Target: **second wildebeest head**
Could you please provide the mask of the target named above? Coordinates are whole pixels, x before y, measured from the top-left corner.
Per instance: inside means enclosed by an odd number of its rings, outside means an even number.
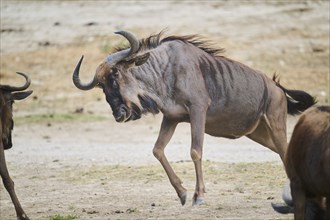
[[[17,72],[17,74],[22,75],[25,79],[26,81],[24,85],[19,87],[12,86],[6,85],[0,85],[0,124],[1,128],[0,132],[2,141],[4,148],[4,149],[8,149],[12,147],[12,140],[11,133],[14,125],[13,118],[12,110],[12,106],[15,100],[21,100],[25,98],[30,95],[33,91],[22,91],[28,88],[31,82],[27,75],[26,74]]]
[[[92,81],[85,84],[80,81],[79,75],[80,66],[84,57],[82,56],[74,71],[73,77],[73,81],[76,87],[83,90],[88,90],[97,86],[103,89],[107,101],[111,107],[114,117],[117,122],[126,122],[131,120],[135,120],[140,118],[142,114],[149,112],[154,113],[158,113],[157,105],[153,99],[146,94],[147,88],[143,88],[143,87],[134,76],[133,70],[142,65],[147,61],[150,55],[150,52],[137,53],[140,46],[139,42],[133,34],[125,31],[114,32],[123,36],[130,42],[130,48],[120,50],[115,53],[110,55],[97,67],[96,72]]]

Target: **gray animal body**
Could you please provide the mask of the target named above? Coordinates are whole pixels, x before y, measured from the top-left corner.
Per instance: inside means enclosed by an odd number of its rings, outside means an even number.
[[[79,61],[73,73],[73,81],[76,87],[83,90],[87,90],[97,87],[101,87],[111,108],[117,122],[125,122],[138,119],[144,114],[149,112],[155,114],[162,111],[163,119],[158,138],[152,151],[164,168],[182,203],[185,204],[187,195],[181,181],[173,170],[164,153],[164,149],[170,140],[178,123],[188,121],[191,125],[191,155],[196,171],[196,187],[193,199],[193,204],[200,204],[203,200],[205,189],[202,172],[202,155],[204,132],[216,137],[237,138],[246,136],[279,154],[282,160],[287,147],[286,126],[287,113],[296,114],[304,110],[315,103],[314,98],[305,92],[297,90],[288,90],[281,86],[275,77],[271,80],[265,75],[241,63],[222,56],[222,49],[214,49],[210,47],[196,36],[188,36],[180,37],[172,36],[161,39],[161,33],[138,41],[133,34],[125,31],[116,32],[125,37],[130,43],[130,48],[119,50],[115,53],[108,56],[97,68],[93,80],[88,83],[82,83],[79,78],[79,72],[83,57]]]

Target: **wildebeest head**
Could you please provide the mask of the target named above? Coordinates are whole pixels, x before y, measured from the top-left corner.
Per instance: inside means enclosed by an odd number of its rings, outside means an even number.
[[[79,78],[79,72],[83,57],[82,56],[75,69],[73,75],[73,82],[76,87],[82,90],[88,90],[97,86],[102,88],[108,102],[111,107],[114,117],[117,122],[126,122],[126,121],[139,119],[143,113],[149,112],[154,113],[158,113],[157,105],[150,97],[145,94],[145,90],[134,76],[133,71],[147,61],[149,57],[149,52],[142,53],[137,53],[140,47],[139,42],[134,35],[126,31],[119,31],[114,33],[124,36],[130,42],[130,48],[122,50],[110,55],[97,67],[96,72],[92,81],[86,84],[81,82]]]
[[[12,147],[12,143],[11,132],[13,128],[14,124],[13,120],[12,107],[14,100],[21,100],[29,96],[32,92],[33,91],[22,91],[28,88],[31,82],[27,75],[26,74],[17,72],[17,74],[22,75],[26,80],[26,81],[24,85],[20,87],[16,87],[7,85],[0,85],[0,130],[1,140],[4,147],[4,149],[8,149]]]

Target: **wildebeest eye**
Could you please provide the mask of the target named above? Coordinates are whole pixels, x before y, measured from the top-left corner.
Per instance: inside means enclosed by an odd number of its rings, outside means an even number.
[[[118,79],[119,74],[116,68],[114,72],[113,70],[110,75],[108,77],[109,82],[111,86],[113,89],[117,89],[118,87],[117,79]]]
[[[118,85],[116,81],[114,81],[112,85],[113,89],[118,89]]]
[[[117,68],[112,68],[112,69],[111,73],[116,77],[119,75],[118,70]]]

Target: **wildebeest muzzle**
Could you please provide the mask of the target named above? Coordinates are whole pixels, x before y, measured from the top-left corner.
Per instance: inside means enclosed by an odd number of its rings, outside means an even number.
[[[131,116],[131,112],[129,108],[123,104],[122,104],[120,105],[119,106],[119,107],[113,110],[113,115],[116,121],[119,122],[125,122],[129,120]]]
[[[113,115],[116,121],[119,122],[128,122],[128,121],[140,119],[142,114],[141,110],[134,104],[132,102],[132,109],[127,107],[126,105],[122,104],[117,108],[113,111]]]
[[[106,89],[104,89],[104,92],[106,96],[106,99],[112,110],[113,114],[114,117],[117,122],[125,122],[129,120],[131,116],[131,110],[127,107],[129,106],[125,105],[119,92],[120,91],[114,91],[110,92]]]

